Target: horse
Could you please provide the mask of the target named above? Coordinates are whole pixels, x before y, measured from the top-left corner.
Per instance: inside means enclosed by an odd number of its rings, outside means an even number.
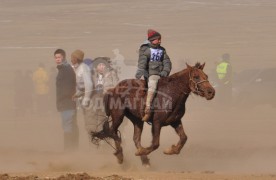
[[[187,135],[185,134],[181,120],[185,113],[185,103],[191,92],[199,96],[204,97],[208,100],[214,99],[215,94],[215,90],[209,82],[208,77],[203,71],[205,64],[196,63],[195,66],[191,66],[186,63],[186,68],[167,77],[161,78],[158,83],[158,87],[153,104],[153,111],[149,123],[152,123],[152,142],[150,146],[145,148],[141,145],[141,136],[143,129],[144,122],[141,120],[144,114],[145,102],[147,93],[146,80],[129,79],[119,82],[114,88],[110,89],[104,94],[103,103],[107,117],[111,118],[110,123],[112,125],[104,124],[104,133],[91,133],[92,139],[103,138],[108,137],[113,139],[115,143],[115,155],[119,164],[123,163],[123,150],[121,146],[121,139],[118,129],[122,122],[125,116],[133,123],[134,131],[133,140],[137,149],[135,155],[141,157],[142,165],[150,165],[147,155],[159,147],[160,135],[161,127],[169,125],[174,128],[180,139],[179,140],[176,145],[172,145],[171,147],[164,151],[164,154],[170,155],[175,154],[179,154],[187,140]]]

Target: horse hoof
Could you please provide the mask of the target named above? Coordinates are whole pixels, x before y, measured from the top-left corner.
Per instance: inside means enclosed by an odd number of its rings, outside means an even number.
[[[118,151],[113,154],[116,156],[117,160],[118,163],[121,164],[123,163],[123,156],[122,151]]]
[[[173,154],[171,150],[172,149],[168,149],[163,151],[164,154],[169,155]]]
[[[150,163],[144,163],[142,164],[144,168],[145,167],[147,169],[149,169],[151,167]]]
[[[118,159],[117,157],[117,160],[118,164],[122,164],[123,163],[123,159]]]
[[[173,146],[163,151],[164,154],[168,155],[179,154],[180,152],[175,145],[171,145]]]

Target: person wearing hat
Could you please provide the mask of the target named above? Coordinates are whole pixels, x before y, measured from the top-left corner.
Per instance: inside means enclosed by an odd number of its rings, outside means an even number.
[[[90,105],[91,97],[93,86],[92,80],[91,77],[91,71],[88,65],[83,62],[84,56],[84,52],[80,50],[75,50],[71,55],[71,60],[76,76],[76,92],[73,97],[73,99],[79,98],[81,107],[83,109],[85,125],[86,129],[89,133],[95,129],[93,122],[91,122],[91,113],[92,109]]]
[[[111,61],[109,57],[99,57],[94,60],[93,65],[95,66],[93,69],[92,79],[94,86],[95,94],[100,93],[104,93],[109,89],[115,87],[119,80],[116,70],[111,66]]]
[[[104,94],[108,89],[112,88],[117,84],[118,80],[119,80],[116,72],[110,65],[110,58],[108,57],[98,57],[94,59],[93,64],[93,68],[92,79],[94,87],[94,89],[91,102],[92,103],[93,115],[91,116],[93,121],[97,126],[95,130],[94,128],[94,132],[103,132],[103,127],[104,123],[106,120],[106,115],[103,104]]]
[[[160,45],[161,43],[161,34],[153,29],[149,29],[148,32],[148,41],[141,45],[139,51],[138,68],[135,77],[139,80],[143,75],[146,80],[148,80],[148,90],[146,102],[145,113],[144,117],[141,119],[144,121],[148,121],[151,116],[152,102],[154,98],[156,92],[158,81],[161,77],[166,77],[170,74],[171,68],[171,62],[169,57],[166,52],[165,48]]]

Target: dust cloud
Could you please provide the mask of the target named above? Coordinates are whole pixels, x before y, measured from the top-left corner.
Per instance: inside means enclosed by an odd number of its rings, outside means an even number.
[[[112,172],[116,171],[131,172],[143,172],[139,158],[134,156],[135,148],[132,139],[133,129],[130,121],[120,130],[123,137],[123,144],[125,159],[125,163],[121,166],[117,164],[111,147],[105,144],[98,148],[90,143],[84,128],[82,117],[79,112],[78,122],[80,129],[80,147],[78,152],[71,154],[63,154],[63,135],[60,118],[55,108],[55,91],[54,87],[56,70],[53,55],[54,49],[63,48],[67,53],[69,61],[71,51],[81,48],[85,53],[85,57],[92,58],[103,56],[114,58],[113,49],[119,49],[124,58],[124,68],[121,70],[131,78],[134,72],[127,70],[135,68],[138,56],[137,51],[142,42],[146,39],[147,28],[154,28],[162,34],[162,44],[166,49],[173,63],[173,73],[185,68],[185,63],[193,65],[197,62],[206,62],[205,70],[211,82],[216,65],[223,53],[230,53],[234,75],[249,69],[258,69],[275,68],[276,26],[276,2],[272,0],[206,0],[141,1],[137,2],[122,0],[113,1],[101,0],[88,1],[84,0],[79,1],[67,0],[54,1],[16,0],[12,1],[2,0],[0,4],[0,34],[1,74],[0,81],[1,85],[0,152],[0,173],[77,172],[81,171],[94,172]],[[186,103],[187,111],[182,121],[188,137],[188,141],[179,155],[169,156],[164,155],[161,151],[179,140],[172,127],[163,127],[161,134],[161,143],[159,149],[150,154],[151,171],[164,172],[207,172],[251,174],[258,173],[276,173],[275,116],[275,106],[266,101],[260,104],[245,103],[237,105],[236,99],[241,97],[233,95],[233,104],[226,107],[217,100],[207,101],[195,95],[191,95]],[[38,106],[32,87],[31,75],[42,62],[49,73],[50,81],[49,98],[45,99],[42,111]],[[265,85],[262,90],[256,93],[252,88],[250,92],[259,97],[268,96],[274,103],[275,97]],[[149,145],[151,141],[150,126],[145,124],[143,139],[143,146]]]

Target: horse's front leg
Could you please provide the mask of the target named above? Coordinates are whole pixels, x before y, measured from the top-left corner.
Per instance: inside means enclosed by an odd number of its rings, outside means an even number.
[[[136,153],[136,155],[140,155],[139,156],[143,155],[147,155],[158,148],[159,146],[160,140],[160,136],[161,126],[159,121],[157,120],[155,121],[153,121],[152,128],[152,135],[153,137],[151,146],[147,147],[148,148],[143,148],[141,147]]]
[[[164,154],[170,155],[175,154],[179,154],[180,152],[187,140],[187,137],[184,131],[184,130],[181,120],[180,120],[175,123],[171,125],[175,130],[178,135],[179,135],[180,139],[177,144],[178,145],[172,145],[171,147],[164,151]]]
[[[137,149],[136,155],[138,154],[140,149],[144,149],[143,148],[141,144],[141,137],[143,129],[143,126],[144,122],[140,121],[133,123],[134,127],[134,131],[133,140]],[[150,166],[149,158],[145,155],[141,155],[141,159],[143,167],[144,166]]]

